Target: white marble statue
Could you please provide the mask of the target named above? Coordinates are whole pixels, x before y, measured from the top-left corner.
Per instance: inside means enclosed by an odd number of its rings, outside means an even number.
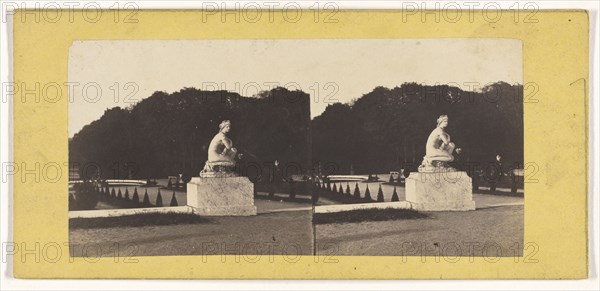
[[[233,176],[237,175],[233,171],[236,165],[237,148],[233,147],[233,143],[231,139],[227,137],[227,135],[231,128],[231,122],[228,120],[224,120],[219,126],[219,132],[215,135],[210,144],[208,150],[208,159],[203,169],[200,174],[201,177],[229,176]]]
[[[453,154],[456,145],[451,141],[450,136],[445,130],[449,120],[447,115],[441,115],[437,120],[437,126],[430,134],[427,140],[426,147],[426,154],[421,165],[418,170],[421,172],[430,172],[442,169],[446,170],[455,170],[447,164],[455,160]]]

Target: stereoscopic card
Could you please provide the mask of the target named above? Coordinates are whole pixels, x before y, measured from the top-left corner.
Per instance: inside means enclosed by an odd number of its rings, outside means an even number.
[[[235,10],[199,10],[147,10],[101,11],[91,21],[89,11],[64,11],[56,21],[35,21],[35,11],[17,10],[13,16],[14,80],[12,88],[14,158],[13,177],[13,245],[10,249],[15,278],[298,279],[569,279],[587,278],[588,14],[584,11],[495,11],[455,11],[450,15],[418,10]]]

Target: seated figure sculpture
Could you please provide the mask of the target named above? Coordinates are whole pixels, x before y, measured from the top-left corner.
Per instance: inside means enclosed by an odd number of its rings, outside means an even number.
[[[237,175],[234,171],[236,164],[237,149],[233,147],[233,142],[227,137],[227,133],[231,130],[231,122],[228,120],[224,120],[219,126],[220,130],[214,137],[211,142],[208,149],[208,159],[203,169],[200,173],[200,177],[232,177]]]
[[[448,124],[448,115],[441,115],[437,120],[437,126],[431,133],[428,138],[426,145],[426,154],[421,165],[419,166],[418,171],[421,172],[433,172],[442,170],[445,171],[456,171],[447,163],[454,161],[453,152],[456,146],[450,139],[450,135],[445,130]]]

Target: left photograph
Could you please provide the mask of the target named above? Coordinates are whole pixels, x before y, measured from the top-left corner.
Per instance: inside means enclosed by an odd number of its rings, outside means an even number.
[[[309,93],[294,76],[302,73],[302,66],[286,61],[294,57],[273,58],[268,49],[267,41],[75,41],[69,49],[68,79],[70,87],[69,118],[69,239],[72,256],[88,257],[109,256],[228,255],[284,254],[292,256],[313,254],[312,203],[313,174],[311,168],[311,102]]]

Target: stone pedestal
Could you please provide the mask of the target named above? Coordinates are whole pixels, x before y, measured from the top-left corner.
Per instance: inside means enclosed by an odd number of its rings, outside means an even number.
[[[472,185],[471,178],[463,171],[443,171],[439,172],[412,172],[406,180],[406,200],[412,203],[414,209],[424,211],[460,211],[475,210],[475,203],[472,198]]]
[[[254,205],[254,184],[246,177],[241,177],[224,177],[206,178],[194,177],[187,185],[187,205],[193,208],[194,214],[209,216],[247,216],[256,215],[257,211]]]

